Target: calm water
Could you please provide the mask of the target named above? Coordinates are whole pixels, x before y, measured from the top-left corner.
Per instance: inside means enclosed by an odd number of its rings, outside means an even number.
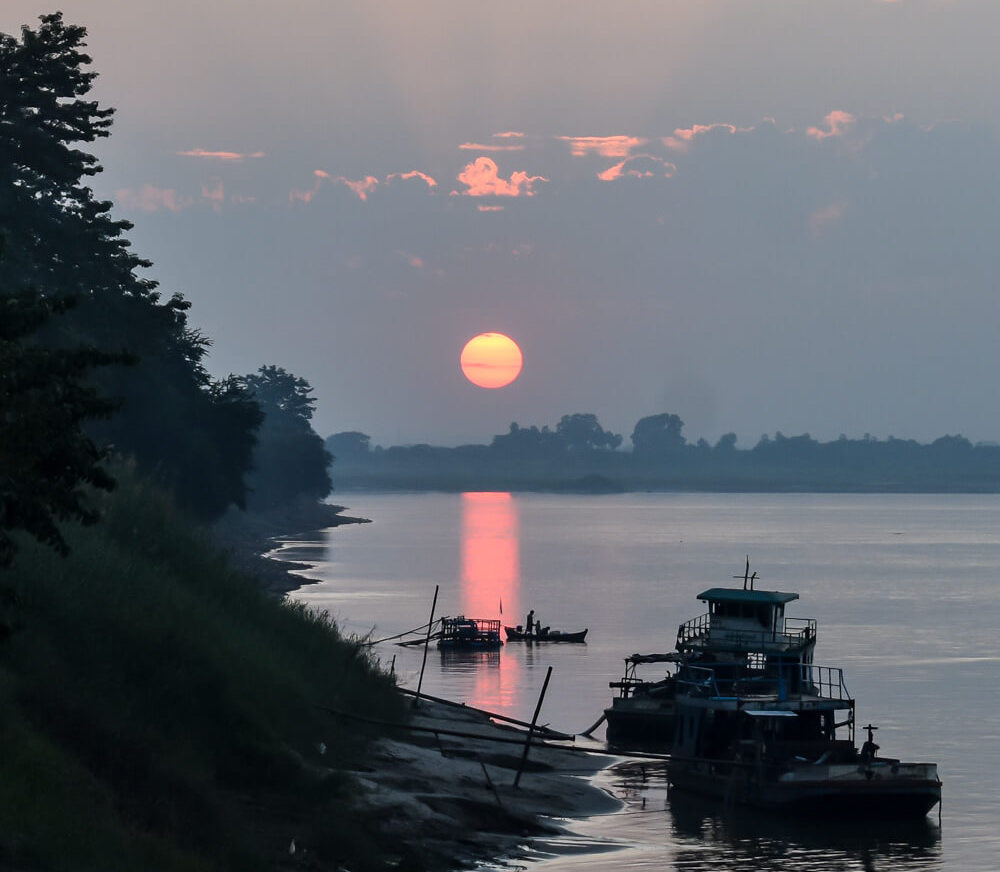
[[[819,620],[816,663],[842,667],[857,704],[858,724],[875,723],[883,754],[939,763],[945,795],[940,827],[936,810],[918,827],[837,828],[808,826],[731,812],[666,796],[662,770],[653,765],[616,767],[599,775],[600,782],[627,803],[624,812],[573,824],[574,835],[543,845],[528,865],[539,872],[617,868],[699,870],[943,870],[991,872],[1000,868],[1000,496],[654,494],[594,496],[479,494],[357,494],[349,497],[350,514],[374,519],[372,524],[337,527],[319,541],[288,542],[280,556],[313,564],[298,597],[336,617],[344,631],[380,639],[426,623],[436,583],[440,585],[437,614],[463,614],[520,623],[530,607],[544,623],[566,630],[589,628],[588,645],[511,645],[494,657],[445,657],[431,650],[424,690],[529,721],[548,665],[554,670],[540,719],[565,732],[581,732],[599,718],[629,653],[671,650],[678,623],[704,612],[695,595],[708,587],[734,584],[748,552],[762,588],[799,592],[786,614]],[[386,642],[375,647],[386,667],[392,662],[404,686],[416,687],[422,653]]]

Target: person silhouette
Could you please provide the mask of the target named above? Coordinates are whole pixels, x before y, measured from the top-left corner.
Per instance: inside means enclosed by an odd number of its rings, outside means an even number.
[[[535,624],[534,617],[534,611],[532,608],[527,615],[526,620],[526,634],[529,636],[532,636]]]

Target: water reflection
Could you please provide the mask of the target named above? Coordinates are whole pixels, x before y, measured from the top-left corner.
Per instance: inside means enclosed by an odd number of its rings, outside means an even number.
[[[791,818],[741,808],[726,809],[717,802],[681,792],[667,793],[665,769],[659,762],[616,766],[618,794],[629,806],[619,820],[616,837],[645,843],[634,863],[636,867],[659,866],[669,856],[672,868],[689,872],[707,872],[718,869],[791,870],[798,872],[830,872],[834,870],[907,870],[911,872],[935,872],[942,869],[940,829],[930,817],[917,821],[853,822]],[[649,845],[652,833],[659,832],[659,846]],[[663,828],[650,824],[658,816],[662,816]]]
[[[461,587],[462,607],[467,616],[489,618],[500,616],[501,609],[509,615],[518,615],[520,608],[519,521],[516,501],[509,492],[468,492],[461,495],[462,519],[462,583]]]
[[[462,536],[461,605],[465,616],[494,619],[499,618],[513,624],[519,622],[512,617],[520,612],[519,522],[517,500],[508,492],[468,492],[461,495]],[[473,685],[469,698],[470,704],[491,710],[498,710],[517,690],[518,662],[512,658],[502,660],[499,652],[451,652],[442,658],[442,670],[446,672],[472,673]]]

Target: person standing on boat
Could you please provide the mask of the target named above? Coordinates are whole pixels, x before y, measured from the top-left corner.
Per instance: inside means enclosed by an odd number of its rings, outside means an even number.
[[[535,624],[534,617],[534,611],[532,608],[527,615],[526,620],[526,634],[529,636],[532,636]]]

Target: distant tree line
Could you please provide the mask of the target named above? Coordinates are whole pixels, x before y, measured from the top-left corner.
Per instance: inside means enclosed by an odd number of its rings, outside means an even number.
[[[676,414],[665,413],[644,417],[634,425],[628,448],[622,449],[623,437],[605,430],[593,413],[564,415],[554,428],[511,424],[507,433],[494,436],[489,444],[446,448],[427,445],[372,447],[369,435],[355,431],[334,434],[326,440],[327,451],[339,458],[338,481],[341,487],[421,487],[442,489],[503,488],[599,490],[666,489],[719,490],[918,491],[1000,492],[1000,445],[974,445],[962,436],[944,436],[928,444],[891,437],[881,441],[866,434],[863,438],[819,442],[807,434],[792,437],[763,435],[754,447],[739,450],[735,433],[726,433],[713,445],[702,439],[689,443],[683,434],[684,421]]]
[[[105,461],[111,455],[132,459],[140,470],[170,488],[179,507],[197,520],[211,521],[231,506],[268,508],[301,496],[320,499],[330,492],[329,459],[310,423],[313,407],[309,384],[275,366],[262,367],[257,373],[213,380],[204,364],[211,341],[188,322],[190,303],[177,292],[166,298],[141,271],[152,264],[133,252],[126,235],[133,225],[112,216],[112,203],[96,199],[88,180],[103,170],[94,156],[76,147],[108,136],[114,111],[86,98],[96,75],[85,52],[85,28],[67,25],[59,13],[41,16],[38,28],[24,27],[19,36],[0,34],[0,566],[13,552],[12,531],[20,529],[61,548],[57,524],[64,519],[94,520],[86,498],[87,487],[112,488]]]

